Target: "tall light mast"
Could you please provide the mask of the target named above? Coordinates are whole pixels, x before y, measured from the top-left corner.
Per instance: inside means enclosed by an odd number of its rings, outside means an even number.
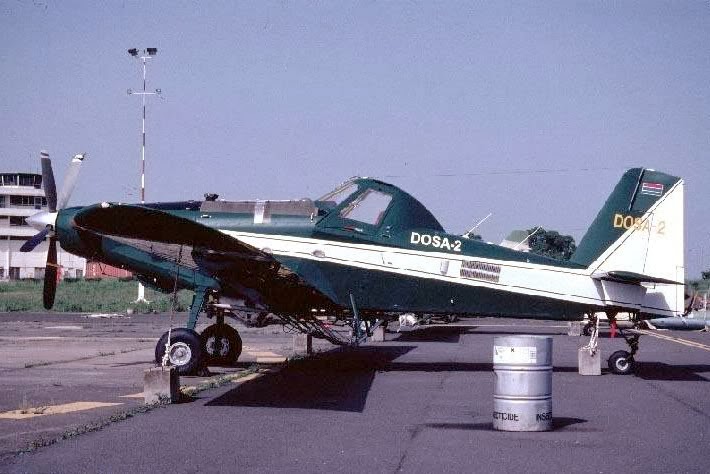
[[[156,95],[160,96],[162,90],[158,89],[150,92],[146,91],[146,79],[147,61],[153,58],[157,53],[157,48],[146,48],[140,51],[136,48],[132,48],[128,50],[129,55],[141,61],[142,63],[142,75],[143,81],[142,88],[142,92],[136,92],[131,89],[127,90],[128,95],[139,95],[142,99],[142,135],[141,158],[141,204],[145,203],[145,159],[146,137],[146,130],[145,126],[146,120],[146,96],[152,95]],[[145,298],[145,290],[143,285],[139,281],[138,288],[138,297],[136,302],[148,302]]]

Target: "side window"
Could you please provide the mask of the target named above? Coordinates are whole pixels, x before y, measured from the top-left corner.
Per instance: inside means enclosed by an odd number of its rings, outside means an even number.
[[[341,211],[340,215],[344,218],[361,222],[375,226],[379,225],[392,199],[391,195],[370,189],[362,194]]]

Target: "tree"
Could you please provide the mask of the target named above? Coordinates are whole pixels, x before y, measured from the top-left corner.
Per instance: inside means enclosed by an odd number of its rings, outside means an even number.
[[[530,247],[530,252],[536,254],[560,260],[569,260],[577,248],[573,237],[569,235],[562,235],[558,232],[554,230],[546,230],[542,228],[535,232],[536,228],[526,230],[530,236],[527,242]]]

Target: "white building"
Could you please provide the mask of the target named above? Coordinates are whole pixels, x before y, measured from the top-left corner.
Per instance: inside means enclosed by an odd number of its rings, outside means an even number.
[[[25,241],[38,231],[26,224],[25,218],[39,211],[47,209],[47,204],[42,187],[42,175],[30,173],[0,173],[0,280],[32,278],[43,278],[48,248],[48,238],[31,252],[21,253],[19,249]],[[61,268],[61,277],[80,278],[84,276],[86,263],[85,259],[73,255],[64,251],[58,246],[57,261]]]

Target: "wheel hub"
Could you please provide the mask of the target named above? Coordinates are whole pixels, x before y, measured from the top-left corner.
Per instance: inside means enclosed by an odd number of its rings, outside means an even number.
[[[208,353],[213,356],[216,355],[222,356],[226,356],[229,352],[230,348],[230,344],[228,338],[224,337],[220,337],[220,350],[219,354],[215,354],[216,337],[212,336],[207,339],[205,346]]]
[[[191,360],[192,356],[192,352],[190,348],[186,343],[182,342],[176,342],[170,346],[169,351],[169,359],[172,365],[178,366],[182,366],[187,364]]]

